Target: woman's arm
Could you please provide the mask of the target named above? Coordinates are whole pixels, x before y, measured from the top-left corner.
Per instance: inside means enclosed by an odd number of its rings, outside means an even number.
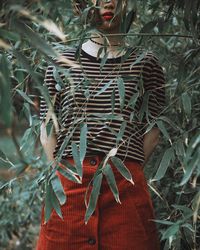
[[[45,123],[43,121],[40,128],[40,140],[46,155],[48,161],[51,162],[53,161],[54,162],[53,165],[54,167],[56,165],[55,160],[53,156],[53,152],[55,148],[57,140],[56,142],[55,130],[53,125],[50,133],[48,137]]]
[[[148,160],[150,156],[154,150],[156,146],[159,142],[160,130],[157,128],[152,128],[149,132],[145,134],[144,138],[144,142],[143,146],[145,158],[144,165],[145,165]]]

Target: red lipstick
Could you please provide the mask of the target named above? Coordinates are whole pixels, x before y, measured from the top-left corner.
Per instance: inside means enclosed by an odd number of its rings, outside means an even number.
[[[113,18],[114,14],[111,12],[105,12],[103,15],[103,19],[107,21],[111,20]]]

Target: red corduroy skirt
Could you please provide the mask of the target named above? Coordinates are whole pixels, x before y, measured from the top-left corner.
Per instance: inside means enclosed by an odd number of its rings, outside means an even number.
[[[152,220],[154,216],[152,204],[148,189],[146,180],[141,167],[139,163],[132,161],[124,161],[125,164],[132,174],[135,185],[133,185],[121,176],[115,167],[111,164],[118,187],[121,204],[116,202],[112,194],[105,178],[103,178],[102,185],[96,209],[86,226],[84,222],[85,211],[86,211],[84,199],[86,189],[102,158],[101,156],[93,156],[91,157],[86,157],[83,163],[83,180],[82,184],[77,184],[67,179],[58,173],[67,196],[67,201],[61,208],[63,216],[63,220],[53,211],[48,222],[44,225],[44,207],[42,207],[40,232],[36,250],[113,250],[156,250],[160,249],[155,223]],[[73,158],[67,159],[73,164]]]

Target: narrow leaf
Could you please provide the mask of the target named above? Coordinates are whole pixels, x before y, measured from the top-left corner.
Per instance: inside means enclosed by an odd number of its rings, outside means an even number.
[[[72,153],[75,164],[77,171],[77,172],[80,177],[81,179],[82,177],[82,165],[79,154],[78,147],[75,142],[72,142]]]
[[[110,158],[112,159],[111,160],[114,165],[123,177],[133,184],[134,186],[134,183],[132,177],[132,176],[129,170],[124,164],[121,160],[120,158],[114,156]]]
[[[120,140],[121,141],[125,131],[127,123],[126,121],[123,121],[120,128],[119,132],[116,139],[116,141],[118,144]]]
[[[99,95],[104,92],[108,87],[109,89],[109,87],[113,81],[113,79],[111,80],[107,83],[94,95],[95,97]]]
[[[176,234],[179,230],[179,224],[174,224],[168,228],[164,233],[162,236],[162,240],[170,238],[171,236],[175,236]]]
[[[157,120],[156,124],[158,125],[158,127],[161,131],[164,136],[167,140],[170,140],[170,137],[163,122],[159,120],[158,122]]]
[[[181,95],[182,99],[182,101],[183,107],[185,111],[187,116],[189,117],[191,114],[191,108],[192,110],[191,105],[191,99],[187,92],[186,92]]]
[[[87,123],[86,123],[82,126],[80,136],[80,147],[79,145],[80,151],[80,160],[81,164],[82,164],[86,154],[87,144]]]
[[[52,193],[51,187],[51,183],[48,183],[48,181],[46,181],[46,188],[45,203],[44,213],[45,221],[44,219],[45,223],[47,223],[51,215],[51,214],[53,207],[51,200],[51,191]]]
[[[109,186],[115,198],[116,202],[121,203],[119,197],[119,193],[115,179],[115,176],[114,175],[111,167],[110,164],[106,164],[106,165],[103,169],[103,173],[105,176],[107,180]]]
[[[61,205],[65,204],[66,200],[66,196],[62,185],[60,180],[56,174],[55,174],[51,180],[52,187],[55,194],[58,200]]]
[[[120,101],[120,105],[121,111],[123,109],[125,100],[125,89],[124,82],[122,78],[119,78],[118,81],[118,86]]]
[[[115,89],[114,87],[112,93],[111,98],[112,112],[112,114],[114,114],[115,104]]]
[[[159,167],[155,176],[153,179],[153,181],[156,180],[156,181],[162,179],[164,176],[169,166],[170,162],[174,156],[174,152],[173,148],[168,148],[165,152],[161,161]]]
[[[100,192],[101,185],[103,176],[102,172],[101,174],[95,176],[93,182],[93,186],[90,197],[85,216],[85,221],[86,225],[89,219],[93,213],[96,207],[97,202]]]
[[[67,179],[79,184],[81,183],[80,179],[74,174],[66,168],[67,169],[59,168],[58,170],[63,176],[67,178]]]
[[[185,172],[181,182],[180,185],[181,186],[187,183],[190,178],[192,175],[192,174],[196,168],[196,166],[197,168],[200,164],[199,152],[197,151],[196,151],[191,160],[191,161],[188,162],[186,168],[185,167]]]
[[[27,96],[27,94],[22,91],[18,89],[15,90],[29,103],[33,105],[35,105],[34,102],[30,99],[31,98]]]

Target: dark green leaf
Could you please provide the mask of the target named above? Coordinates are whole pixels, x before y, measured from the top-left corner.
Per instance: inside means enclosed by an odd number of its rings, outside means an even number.
[[[116,141],[118,143],[121,141],[125,131],[127,124],[127,122],[125,121],[123,121],[120,128],[119,132],[117,136]]]
[[[120,100],[120,106],[121,110],[122,110],[124,106],[125,96],[125,88],[123,79],[121,77],[117,79],[119,80],[117,81],[118,85],[119,94]]]
[[[191,113],[191,108],[192,110],[191,103],[191,99],[187,92],[186,92],[184,93],[183,93],[181,97],[182,97],[182,101],[183,107],[185,111],[187,116],[190,117]]]
[[[81,129],[80,138],[80,147],[79,145],[80,151],[80,160],[81,164],[82,164],[86,154],[87,144],[87,123],[84,123]]]
[[[102,172],[101,174],[96,175],[94,178],[93,182],[93,186],[89,200],[89,204],[88,204],[85,216],[85,222],[87,225],[87,223],[89,219],[93,213],[96,207],[97,202],[100,192],[101,185],[103,176]]]
[[[31,98],[27,96],[27,94],[22,91],[18,89],[15,90],[29,103],[33,105],[34,105],[34,102],[30,99]]]
[[[97,96],[104,92],[108,87],[109,89],[109,87],[113,81],[113,79],[111,80],[104,85],[94,96]]]
[[[152,179],[155,180],[159,180],[163,178],[169,166],[171,161],[174,156],[174,152],[173,148],[168,148],[165,152],[163,156],[158,169],[154,178]]]
[[[174,224],[167,229],[162,236],[162,240],[170,238],[171,236],[175,236],[179,230],[179,224],[174,223]]]
[[[57,57],[58,55],[51,46],[50,46],[35,32],[28,26],[25,23],[15,20],[15,23],[13,24],[18,32],[21,33],[26,36],[26,37],[32,45],[33,46],[40,50],[43,53],[48,56]]]
[[[58,200],[61,205],[65,204],[66,200],[66,195],[64,191],[63,187],[60,180],[56,174],[55,174],[51,180],[52,187],[54,192],[55,193]]]
[[[119,193],[115,179],[115,176],[114,175],[111,167],[110,164],[106,164],[106,165],[103,169],[103,174],[104,174],[106,178],[110,188],[115,198],[116,202],[121,203],[119,197]]]
[[[77,172],[80,177],[81,179],[82,177],[82,173],[83,175],[82,170],[82,164],[80,158],[78,147],[75,142],[72,142],[71,147],[72,145],[72,153],[75,164],[77,171]]]
[[[46,188],[45,203],[45,207],[44,211],[45,223],[48,222],[49,218],[50,218],[53,207],[51,200],[52,189],[51,184],[52,183],[48,183],[46,180]]]
[[[164,136],[167,140],[170,140],[170,137],[163,122],[159,120],[155,123],[159,126],[158,127],[161,131]]]
[[[134,184],[132,177],[132,176],[129,170],[124,164],[121,160],[120,158],[114,156],[110,158],[112,159],[111,160],[114,165],[123,177],[133,184]]]

